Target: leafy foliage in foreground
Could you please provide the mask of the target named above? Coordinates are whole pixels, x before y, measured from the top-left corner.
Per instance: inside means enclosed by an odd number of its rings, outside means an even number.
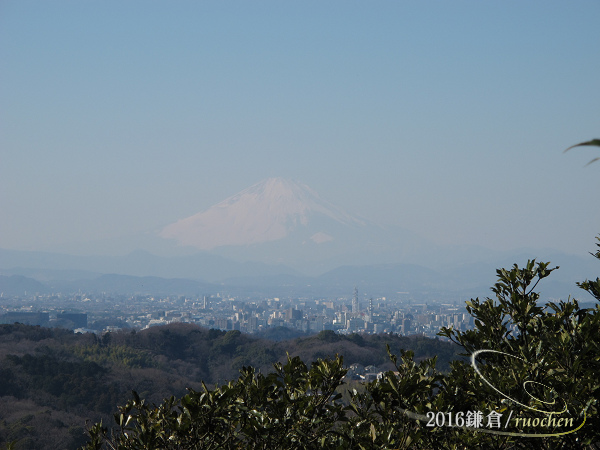
[[[532,260],[523,267],[497,270],[498,281],[492,288],[495,298],[468,301],[468,311],[475,319],[475,329],[464,332],[445,327],[440,333],[461,346],[473,361],[453,361],[449,374],[437,371],[435,357],[416,362],[413,352],[401,350],[399,358],[388,352],[395,369],[384,373],[380,379],[366,385],[362,392],[352,391],[349,405],[342,404],[340,392],[346,371],[341,357],[317,360],[308,368],[299,357],[288,357],[286,364],[275,364],[275,371],[264,375],[250,367],[243,368],[237,380],[212,389],[192,390],[180,399],[170,398],[159,405],[149,405],[136,394],[115,416],[118,427],[110,433],[100,422],[89,429],[90,441],[85,449],[243,449],[409,449],[449,449],[480,448],[503,449],[596,448],[600,443],[598,400],[600,393],[600,308],[581,309],[576,299],[539,306],[536,285],[556,268]],[[504,429],[491,429],[473,421],[468,427],[462,419],[465,413],[477,411],[492,416],[524,419],[521,423],[507,421]],[[577,425],[566,430],[556,423],[541,430],[533,429],[527,419],[549,417],[557,411],[573,419]],[[581,287],[600,300],[600,279],[580,283]],[[429,420],[432,414],[455,418],[455,427]],[[547,436],[527,437],[527,433]]]
[[[592,140],[580,143],[572,146],[566,149],[565,152],[569,150],[577,147],[586,146],[593,146],[600,147],[600,139],[592,139]],[[600,160],[600,157],[596,157],[586,164],[587,165],[588,165],[598,160]]]
[[[339,401],[341,394],[335,392],[346,373],[340,357],[333,360],[319,360],[308,369],[298,357],[290,358],[286,364],[275,364],[275,371],[265,376],[249,368],[242,369],[240,378],[213,390],[206,388],[199,392],[191,390],[189,394],[178,400],[172,397],[157,407],[149,406],[135,394],[133,400],[123,407],[116,417],[121,430],[111,441],[111,446],[123,449],[152,448],[172,449],[189,448],[218,449],[246,447],[260,449],[285,448],[289,449],[334,448],[341,438],[335,429],[338,422],[344,419],[344,408]],[[103,429],[97,424],[91,431],[93,439],[88,448],[101,448]]]

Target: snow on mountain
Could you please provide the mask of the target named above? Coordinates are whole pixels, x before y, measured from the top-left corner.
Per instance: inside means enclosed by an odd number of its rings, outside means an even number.
[[[328,222],[347,228],[363,227],[365,223],[325,200],[306,185],[282,178],[270,178],[252,186],[204,211],[169,225],[159,233],[162,238],[173,239],[181,245],[191,246],[201,250],[210,250],[224,246],[245,246],[280,240],[299,230],[309,233],[308,238],[315,244],[322,244],[335,240],[336,236],[332,234],[331,229],[319,229],[319,225]]]

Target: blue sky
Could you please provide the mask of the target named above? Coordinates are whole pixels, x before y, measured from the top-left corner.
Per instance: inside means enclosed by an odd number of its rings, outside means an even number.
[[[562,154],[567,146],[600,136],[600,38],[597,33],[598,1],[422,1],[328,1],[324,2],[240,1],[0,1],[0,248],[57,249],[66,244],[152,231],[202,210],[269,176],[281,176],[303,182],[340,207],[378,222],[399,224],[441,244],[476,244],[499,250],[524,247],[553,248],[581,255],[592,249],[600,228],[600,163],[584,167],[600,150],[587,147]]]

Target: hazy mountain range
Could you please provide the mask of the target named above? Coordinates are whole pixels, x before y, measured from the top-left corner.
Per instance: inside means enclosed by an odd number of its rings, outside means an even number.
[[[383,227],[347,212],[324,199],[306,185],[281,178],[272,178],[263,181],[203,211],[168,225],[155,234],[131,242],[143,242],[144,246],[123,256],[77,255],[58,253],[30,252],[0,249],[0,292],[26,291],[27,279],[32,280],[28,290],[73,289],[111,291],[111,284],[127,292],[141,292],[151,288],[158,292],[202,293],[220,287],[260,292],[273,291],[276,295],[310,293],[317,295],[350,292],[355,284],[374,295],[408,291],[440,295],[487,295],[495,279],[495,268],[525,263],[530,258],[548,260],[563,267],[545,283],[555,296],[581,295],[574,282],[595,277],[599,270],[592,257],[584,258],[546,250],[525,250],[518,252],[495,252],[477,247],[439,247],[407,230],[397,227]],[[168,247],[180,249],[170,256],[160,255],[160,250]],[[131,278],[108,278],[103,274],[117,274]]]

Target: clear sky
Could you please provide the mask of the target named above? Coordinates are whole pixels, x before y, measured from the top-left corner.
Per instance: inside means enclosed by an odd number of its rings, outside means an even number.
[[[303,182],[337,205],[378,222],[399,224],[441,244],[476,244],[495,249],[548,247],[579,254],[592,250],[600,227],[600,162],[583,167],[600,149],[583,148],[561,153],[567,146],[600,136],[600,1],[585,1],[247,1],[51,1],[0,0],[0,247],[18,249],[54,249],[66,244],[146,232],[194,214],[267,177],[280,176]]]

